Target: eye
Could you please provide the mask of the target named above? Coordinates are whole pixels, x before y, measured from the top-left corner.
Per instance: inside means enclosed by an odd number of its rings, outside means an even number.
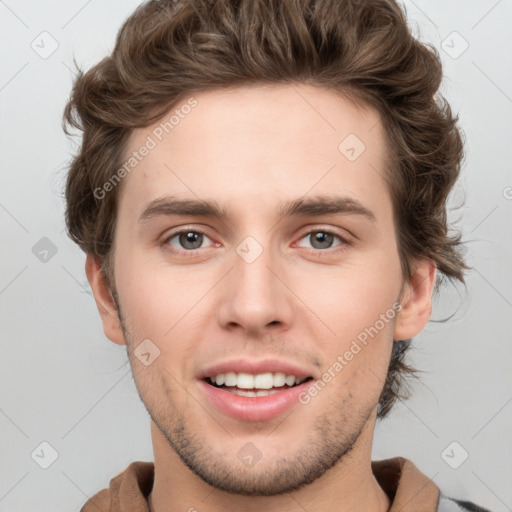
[[[338,234],[328,230],[316,230],[306,233],[300,240],[309,240],[313,249],[318,250],[322,250],[329,249],[343,245],[348,243],[342,236]],[[333,242],[337,239],[341,242],[333,246]],[[300,246],[304,247],[303,245],[299,244]]]
[[[206,240],[211,240],[204,232],[193,229],[183,229],[169,235],[163,242],[172,253],[185,253],[189,255],[195,255],[200,249],[205,248],[204,244]],[[333,249],[340,246],[342,248],[350,243],[340,235],[330,230],[318,229],[309,232],[302,236],[300,240],[305,240],[310,242],[309,248],[316,251],[326,252],[327,249]],[[300,247],[308,248],[309,246],[298,243]],[[335,243],[337,239],[339,243]]]
[[[206,234],[200,231],[190,229],[186,229],[174,233],[165,239],[164,243],[170,248],[171,252],[189,252],[193,253],[198,249],[202,248],[203,243],[206,239],[210,240]]]

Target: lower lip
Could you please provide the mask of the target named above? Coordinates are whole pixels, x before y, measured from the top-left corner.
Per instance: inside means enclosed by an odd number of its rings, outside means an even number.
[[[271,395],[259,397],[250,397],[240,396],[209,384],[205,380],[200,380],[199,384],[202,389],[211,403],[221,412],[236,419],[248,421],[263,421],[272,419],[282,414],[295,405],[298,401],[298,397],[303,391],[309,387],[312,381],[308,381],[296,386],[280,391]]]

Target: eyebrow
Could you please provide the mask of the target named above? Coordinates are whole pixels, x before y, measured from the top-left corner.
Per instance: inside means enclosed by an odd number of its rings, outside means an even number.
[[[286,202],[279,207],[278,213],[280,217],[303,216],[317,216],[333,214],[345,214],[360,215],[374,222],[376,218],[373,212],[353,198],[341,196],[316,196],[308,198],[303,198]],[[214,218],[224,220],[228,218],[229,214],[228,210],[215,201],[190,199],[178,199],[174,197],[164,197],[152,201],[145,206],[139,218],[139,224],[155,217],[176,215],[183,216],[192,216]]]

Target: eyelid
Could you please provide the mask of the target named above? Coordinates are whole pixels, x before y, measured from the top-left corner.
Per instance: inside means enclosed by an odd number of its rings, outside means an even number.
[[[193,232],[202,234],[211,238],[208,234],[206,229],[199,227],[196,225],[186,225],[168,229],[160,237],[164,242],[170,238],[182,233],[187,232]]]

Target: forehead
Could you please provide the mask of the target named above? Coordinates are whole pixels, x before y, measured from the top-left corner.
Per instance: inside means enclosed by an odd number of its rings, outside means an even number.
[[[387,149],[385,137],[378,113],[370,108],[363,108],[335,92],[303,84],[272,86],[254,86],[218,90],[185,96],[161,119],[146,128],[135,130],[130,138],[124,161],[136,159],[136,164],[124,180],[120,203],[140,211],[147,202],[169,194],[190,198],[216,199],[240,206],[254,207],[273,200],[295,199],[310,192],[324,195],[335,190],[358,200],[375,201],[384,194],[388,196],[384,179]]]

